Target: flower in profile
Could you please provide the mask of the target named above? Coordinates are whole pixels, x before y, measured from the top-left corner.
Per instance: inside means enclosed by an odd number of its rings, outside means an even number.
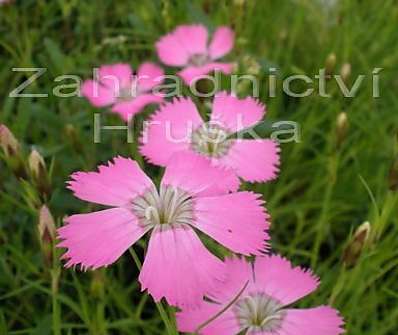
[[[191,306],[201,301],[204,294],[223,278],[224,264],[204,247],[195,230],[201,231],[232,251],[246,255],[260,255],[267,247],[268,216],[259,195],[251,192],[237,192],[239,182],[235,175],[221,168],[211,166],[209,161],[198,155],[191,157],[184,153],[175,155],[173,162],[167,168],[158,189],[133,160],[119,157],[107,165],[100,166],[98,172],[78,172],[73,174],[69,186],[77,198],[113,208],[86,214],[72,215],[65,220],[65,225],[57,231],[62,242],[58,245],[68,249],[63,258],[67,260],[66,267],[80,264],[83,269],[94,269],[114,263],[123,253],[146,233],[152,231],[139,279],[143,290],[147,289],[157,302],[164,296],[169,304],[179,306]]]
[[[231,169],[240,177],[247,181],[254,182],[264,182],[275,178],[278,172],[279,158],[279,147],[275,141],[268,139],[256,139],[230,138],[233,134],[258,123],[263,117],[265,113],[265,107],[255,99],[250,97],[240,99],[225,92],[221,92],[215,96],[209,122],[207,123],[202,119],[194,103],[189,98],[177,99],[160,107],[159,111],[152,115],[151,120],[147,122],[141,141],[140,151],[151,163],[162,166],[167,166],[173,154],[177,152],[193,152],[198,153],[210,160],[215,164]]]
[[[198,24],[194,25],[183,25],[179,26],[173,31],[164,36],[156,43],[156,47],[159,59],[166,65],[180,67],[185,67],[177,74],[183,79],[186,84],[190,85],[194,79],[214,71],[219,71],[229,75],[232,71],[234,64],[218,62],[217,60],[230,52],[234,44],[234,33],[230,28],[222,26],[217,29],[214,33],[211,41],[208,45],[208,32],[205,26]]]
[[[234,335],[243,333],[250,335],[336,335],[344,333],[343,320],[339,315],[338,311],[328,306],[322,306],[306,309],[297,309],[289,306],[293,303],[314,291],[319,286],[319,280],[310,272],[297,267],[293,267],[289,261],[279,256],[256,257],[254,264],[249,263],[242,259],[236,258],[227,259],[225,263],[227,275],[225,281],[212,291],[207,300],[203,300],[199,307],[194,310],[183,310],[176,315],[179,331],[205,335]]]
[[[95,75],[93,80],[86,80],[82,85],[81,92],[90,102],[94,107],[103,107],[112,106],[111,111],[120,115],[123,120],[127,121],[133,116],[142,110],[148,104],[160,103],[164,100],[160,94],[153,94],[152,89],[163,81],[163,70],[155,64],[149,62],[141,64],[134,76],[130,64],[119,64],[105,65],[101,66]]]

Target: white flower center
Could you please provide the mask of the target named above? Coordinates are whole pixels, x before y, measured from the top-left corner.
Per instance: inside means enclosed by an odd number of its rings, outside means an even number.
[[[207,156],[219,158],[227,154],[232,144],[232,140],[228,139],[229,133],[223,128],[216,124],[204,124],[192,132],[191,145],[193,150],[199,153]]]
[[[210,61],[210,57],[205,53],[196,53],[198,54],[194,54],[189,58],[188,63],[189,65],[198,67],[202,66],[206,64]]]
[[[265,294],[257,293],[244,298],[237,302],[234,308],[234,311],[242,330],[246,330],[250,333],[265,332],[274,332],[280,329],[286,312],[282,308],[283,306],[280,302]]]
[[[119,102],[132,101],[130,100],[134,99],[142,93],[138,85],[138,80],[134,80],[128,85],[120,88],[118,92],[116,92],[117,96],[116,97]]]
[[[149,189],[141,196],[136,197],[132,202],[132,210],[139,220],[141,225],[145,226],[166,225],[192,224],[194,216],[193,213],[193,201],[191,195],[187,192],[172,186],[161,186],[159,191],[154,187]]]

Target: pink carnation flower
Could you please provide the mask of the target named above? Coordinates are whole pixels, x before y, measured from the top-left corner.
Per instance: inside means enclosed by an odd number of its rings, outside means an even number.
[[[181,25],[172,32],[162,37],[156,44],[158,56],[163,63],[170,66],[185,67],[177,74],[183,79],[186,84],[190,85],[194,79],[214,71],[220,71],[226,74],[231,74],[233,66],[231,63],[225,63],[217,62],[218,59],[230,52],[234,44],[234,33],[229,27],[219,27],[215,32],[212,41],[208,45],[208,30],[202,25]]]
[[[215,283],[223,278],[224,264],[203,246],[194,229],[200,230],[232,251],[246,255],[260,255],[267,247],[268,215],[265,211],[260,195],[249,192],[236,192],[239,186],[237,178],[223,169],[212,166],[202,156],[190,157],[186,154],[177,154],[166,170],[158,190],[134,160],[118,157],[107,165],[100,166],[98,172],[78,172],[73,174],[69,186],[76,196],[83,200],[113,207],[112,208],[86,214],[72,215],[65,220],[66,225],[58,230],[59,238],[63,241],[58,245],[68,249],[63,258],[67,260],[66,267],[80,264],[83,269],[94,269],[112,264],[131,246],[147,232],[152,231],[144,263],[139,278],[143,290],[147,289],[157,302],[164,296],[169,304],[179,306],[191,306],[200,301],[203,295],[211,289]]]
[[[146,128],[141,139],[140,151],[151,163],[162,166],[167,166],[172,155],[177,152],[196,152],[210,159],[214,163],[233,170],[239,177],[251,182],[264,182],[275,178],[278,172],[279,158],[279,147],[274,141],[267,139],[230,139],[230,135],[254,125],[262,119],[265,113],[265,106],[249,96],[243,100],[223,92],[216,95],[214,99],[209,123],[205,123],[201,117],[194,103],[189,98],[177,99],[162,106],[158,112],[153,115]]]
[[[120,64],[104,65],[99,68],[98,77],[93,80],[86,80],[82,85],[81,92],[90,102],[94,107],[103,107],[112,106],[111,110],[120,115],[123,120],[127,121],[133,116],[142,110],[147,104],[159,103],[164,100],[160,94],[155,95],[151,92],[154,87],[163,81],[163,70],[155,64],[148,62],[142,64],[138,69],[137,74],[133,76],[131,67],[127,64]]]
[[[242,259],[236,258],[229,259],[225,261],[227,272],[226,280],[207,297],[211,300],[203,300],[200,306],[194,310],[184,310],[176,315],[179,331],[193,333],[200,327],[199,335],[234,335],[242,333],[249,335],[335,335],[342,334],[344,323],[337,310],[327,306],[305,309],[296,309],[288,306],[312,292],[318,287],[319,281],[310,271],[305,271],[299,267],[294,268],[289,261],[279,256],[257,257],[253,265]],[[212,322],[206,322],[213,318]]]

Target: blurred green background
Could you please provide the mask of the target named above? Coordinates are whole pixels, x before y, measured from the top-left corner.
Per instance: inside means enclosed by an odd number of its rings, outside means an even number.
[[[288,120],[297,122],[301,129],[301,141],[282,144],[282,161],[280,177],[273,183],[241,186],[263,193],[272,219],[272,245],[275,251],[291,259],[294,264],[312,267],[322,280],[319,290],[302,301],[298,306],[311,306],[330,303],[341,311],[347,323],[347,333],[351,335],[394,335],[398,333],[398,196],[396,191],[398,182],[398,1],[347,0],[219,1],[213,0],[191,1],[163,0],[141,1],[23,0],[0,6],[0,122],[8,126],[22,145],[22,163],[26,165],[30,150],[35,149],[45,158],[51,186],[49,196],[40,196],[37,185],[28,177],[21,179],[12,172],[2,151],[0,163],[0,334],[92,334],[165,334],[163,323],[151,298],[140,293],[135,265],[128,253],[110,268],[91,272],[64,270],[58,260],[59,252],[42,246],[38,236],[38,208],[45,202],[59,226],[65,215],[93,210],[93,206],[77,200],[65,188],[65,182],[72,171],[89,170],[118,154],[138,158],[136,144],[127,144],[125,132],[105,132],[101,143],[93,143],[93,116],[96,111],[82,97],[58,98],[53,95],[54,77],[71,73],[86,78],[91,77],[93,67],[112,62],[129,62],[135,69],[142,60],[158,61],[154,49],[155,40],[179,24],[202,22],[212,30],[219,25],[230,25],[236,32],[236,45],[229,59],[238,62],[240,73],[255,73],[261,81],[261,100],[267,104],[269,122]],[[343,74],[347,84],[351,86],[359,74],[366,75],[354,98],[345,98],[333,79],[327,82],[328,99],[315,93],[306,98],[292,98],[282,93],[281,80],[292,74],[305,74],[312,78],[325,66],[333,74]],[[49,98],[9,98],[9,92],[27,78],[28,73],[11,71],[15,67],[42,67],[48,69],[41,78],[25,89],[24,93],[49,93]],[[279,84],[276,97],[268,97],[268,72],[270,67],[276,67]],[[354,242],[354,232],[364,221],[369,221],[371,229],[366,243]],[[380,98],[372,98],[372,70],[380,67]],[[123,124],[115,115],[103,115],[103,121],[114,126]],[[156,178],[160,170],[141,161],[142,165]],[[145,250],[142,242],[135,249],[142,260]],[[338,123],[339,115],[346,115],[346,122]],[[301,91],[307,88],[299,84],[294,90]],[[138,120],[151,112],[150,108]]]

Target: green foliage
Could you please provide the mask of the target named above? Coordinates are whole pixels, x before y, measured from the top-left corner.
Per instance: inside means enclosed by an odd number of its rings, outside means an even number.
[[[93,108],[82,98],[57,98],[52,93],[57,75],[74,74],[88,79],[93,67],[112,62],[129,62],[135,67],[144,60],[155,60],[154,43],[158,38],[180,23],[202,22],[212,29],[221,24],[231,25],[237,33],[236,46],[229,59],[239,61],[241,73],[247,72],[247,56],[260,65],[260,99],[268,105],[267,121],[289,120],[299,122],[301,129],[301,142],[281,144],[282,158],[280,177],[273,183],[242,186],[263,193],[272,219],[273,249],[298,265],[311,266],[322,279],[320,290],[300,303],[300,307],[330,303],[341,311],[347,323],[347,333],[351,335],[393,335],[398,333],[398,193],[389,190],[389,169],[397,157],[398,106],[397,89],[398,50],[398,6],[395,0],[373,1],[340,0],[334,7],[326,7],[321,0],[251,1],[187,1],[157,0],[148,1],[24,0],[0,7],[0,121],[10,128],[21,143],[25,162],[31,149],[36,148],[44,156],[51,178],[53,192],[47,203],[59,227],[65,215],[92,210],[92,206],[74,199],[64,186],[71,171],[88,170],[118,154],[137,157],[137,144],[127,144],[125,132],[105,132],[101,143],[93,143]],[[58,250],[54,252],[52,265],[46,264],[38,241],[37,222],[39,196],[29,180],[18,180],[4,162],[0,160],[0,334],[93,334],[165,334],[164,324],[151,298],[141,293],[137,280],[138,271],[128,253],[110,268],[87,273],[62,269]],[[367,75],[354,98],[344,98],[334,80],[327,81],[327,89],[331,97],[320,97],[316,93],[304,98],[292,98],[282,93],[281,80],[291,74],[305,74],[313,78],[332,51],[337,55],[334,73],[338,74],[344,63],[350,63],[352,71],[348,85],[360,74]],[[371,224],[370,238],[356,264],[348,269],[343,266],[342,255],[356,228],[365,221]],[[11,71],[15,67],[44,67],[48,69],[44,75],[26,89],[23,93],[49,93],[48,98],[9,98],[8,93],[26,78],[26,73]],[[276,97],[268,97],[268,67],[277,67],[278,85]],[[336,119],[341,112],[347,113],[349,127],[342,142],[337,138]],[[380,66],[380,98],[372,98],[372,69]],[[102,115],[105,124],[122,125],[118,117]],[[140,161],[152,175],[159,177],[161,170]],[[144,242],[134,247],[141,261],[144,254]],[[307,87],[298,84],[293,90],[302,91]]]

